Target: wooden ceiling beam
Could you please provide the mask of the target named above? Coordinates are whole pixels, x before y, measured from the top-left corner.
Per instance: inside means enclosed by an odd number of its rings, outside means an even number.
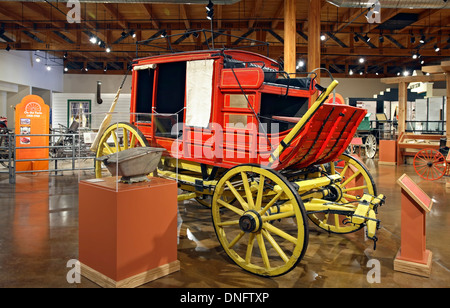
[[[160,28],[160,25],[156,18],[152,8],[152,4],[151,4],[146,3],[142,4],[147,12],[149,16],[150,21],[155,30]]]

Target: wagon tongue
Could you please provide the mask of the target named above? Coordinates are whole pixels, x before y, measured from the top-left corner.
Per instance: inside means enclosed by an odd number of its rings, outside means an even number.
[[[361,224],[365,223],[367,228],[366,232],[368,238],[374,240],[374,251],[376,248],[376,241],[378,240],[376,236],[376,230],[380,228],[380,221],[376,217],[377,210],[378,206],[384,205],[385,200],[385,196],[381,194],[376,197],[368,194],[364,194],[360,200],[358,205],[351,219],[351,223],[357,224]]]

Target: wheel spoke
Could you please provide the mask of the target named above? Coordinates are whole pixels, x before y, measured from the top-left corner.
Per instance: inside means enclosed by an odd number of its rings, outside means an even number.
[[[229,243],[228,248],[230,249],[246,234],[244,233],[246,232],[242,231],[232,240],[233,241]]]
[[[248,179],[246,172],[241,172],[241,175],[243,182],[245,192],[248,206],[249,209],[253,209],[255,208],[253,198],[252,193],[249,186]]]
[[[263,259],[263,263],[266,269],[268,269],[270,268],[270,264],[267,253],[263,238],[261,234],[262,233],[260,233],[256,235],[257,240],[261,255],[262,259]]]
[[[237,214],[241,216],[244,214],[244,211],[220,199],[218,199],[217,202],[218,203],[223,206]]]
[[[258,211],[261,209],[261,206],[264,189],[265,176],[261,174],[260,177],[258,189],[256,202],[255,205],[255,210]]]
[[[270,207],[274,205],[274,204],[281,196],[283,192],[281,189],[277,194],[259,213],[262,217]]]
[[[263,229],[268,230],[268,231],[277,235],[281,237],[286,240],[295,244],[297,243],[297,239],[289,234],[278,228],[267,222],[265,223],[263,223]]]
[[[289,259],[287,256],[271,235],[270,233],[265,230],[262,230],[262,233],[264,237],[268,240],[271,245],[282,259],[285,263],[289,261]]]
[[[246,254],[245,258],[245,262],[250,265],[252,253],[255,239],[256,238],[255,233],[250,233],[249,240],[247,246]]]
[[[357,172],[356,172],[350,176],[350,177],[346,179],[344,183],[343,183],[340,185],[345,186],[352,180],[356,177],[362,173],[359,171]]]
[[[226,184],[230,190],[239,202],[244,210],[249,210],[248,205],[234,187],[232,183],[230,181],[226,181]]]

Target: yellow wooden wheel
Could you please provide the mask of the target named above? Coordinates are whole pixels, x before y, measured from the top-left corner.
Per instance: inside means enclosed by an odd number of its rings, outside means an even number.
[[[308,241],[308,231],[306,221],[306,216],[302,201],[293,187],[283,176],[276,171],[262,168],[256,165],[239,165],[229,170],[222,177],[216,186],[211,203],[213,223],[218,239],[228,256],[239,266],[245,270],[261,276],[278,276],[284,274],[293,269],[302,258],[306,250]],[[230,204],[227,200],[232,200]]]
[[[119,152],[129,148],[138,147],[149,146],[149,144],[145,137],[139,129],[135,126],[129,123],[124,122],[120,122],[115,124],[110,125],[105,131],[100,139],[96,154],[97,158],[102,156]],[[96,178],[102,178],[102,163],[99,161],[95,161],[95,170]]]
[[[358,204],[358,200],[365,194],[369,194],[375,196],[377,195],[376,187],[373,179],[369,172],[362,162],[347,154],[342,154],[338,159],[330,164],[330,168],[327,170],[331,175],[339,173],[342,177],[342,181],[331,186],[329,188],[336,197],[334,201],[337,205],[342,204],[351,210],[355,210]],[[339,233],[341,234],[354,232],[362,228],[363,225],[350,223],[350,217],[338,214],[315,213],[307,215],[316,225],[325,230],[334,233]]]

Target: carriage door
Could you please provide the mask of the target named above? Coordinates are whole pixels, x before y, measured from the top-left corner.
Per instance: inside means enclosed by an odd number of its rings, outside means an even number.
[[[256,139],[258,127],[255,117],[249,104],[255,107],[256,93],[246,93],[245,95],[241,93],[224,94],[224,106],[223,110],[224,122],[223,128],[224,132],[223,143],[223,161],[233,163],[257,163],[257,141]]]
[[[184,131],[183,136],[183,153],[184,157],[194,158],[198,161],[202,161],[206,160],[211,161],[216,159],[212,143],[208,141],[212,138],[213,134],[211,128],[211,118],[213,86],[214,59],[199,60],[187,61],[186,66],[186,114]]]

